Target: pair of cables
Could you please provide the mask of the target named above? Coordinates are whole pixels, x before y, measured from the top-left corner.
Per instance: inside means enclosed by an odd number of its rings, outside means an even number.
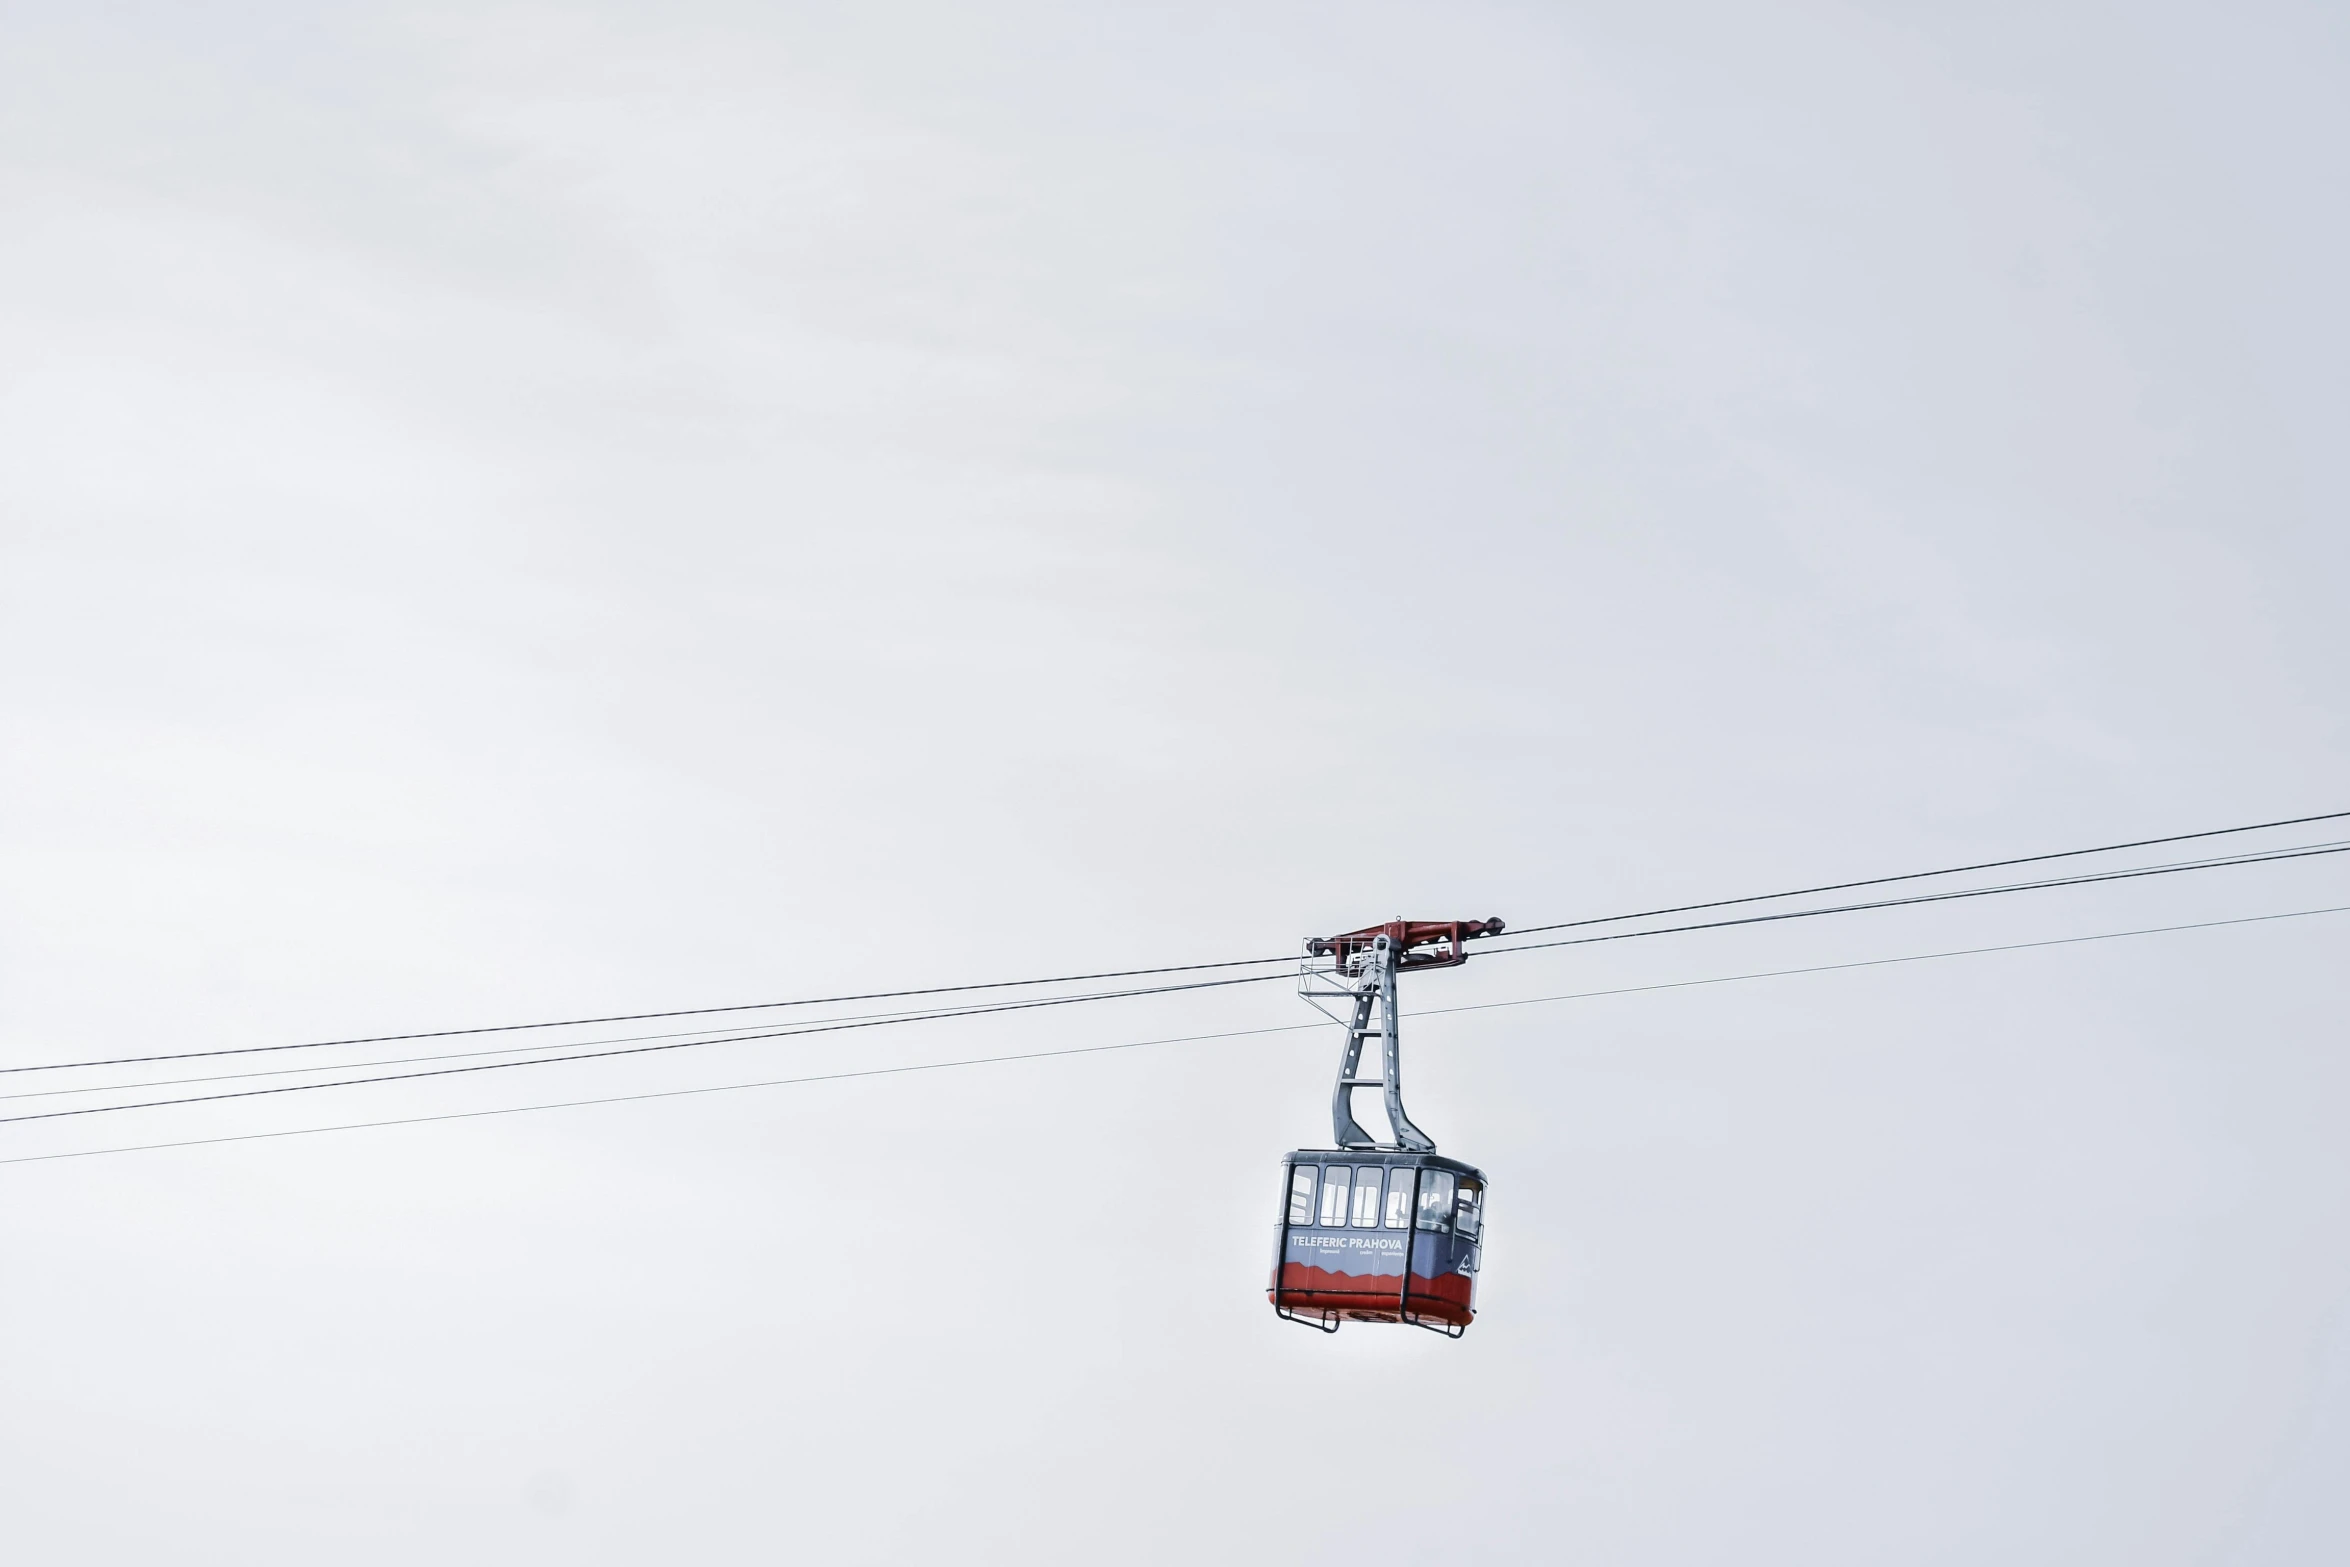
[[[461,1121],[558,1110],[641,1103],[767,1088],[800,1086],[1131,1051],[1154,1047],[1321,1030],[1327,1023],[1311,1022],[856,1069],[804,1075],[312,1126],[0,1157],[0,1165],[37,1163]],[[2268,914],[2001,944],[1416,1010],[1409,1016],[1428,1017],[1699,988],[2103,942],[2350,913],[2350,904]]]
[[[773,1027],[760,1024],[343,1063],[0,1093],[0,1102],[147,1090],[185,1085],[422,1065],[424,1069],[118,1103],[0,1113],[0,1125],[52,1120],[652,1054],[729,1044],[1241,986],[1288,978],[1287,967],[1265,972],[971,1005],[906,1009]],[[1568,930],[1593,933],[1479,949],[1488,956],[1781,922],[2349,853],[2350,840],[2325,841],[1883,898],[1778,910],[1661,926],[1643,922],[1685,915],[2342,820],[2350,811],[2314,815],[1533,926],[1511,932],[1515,938]],[[1296,954],[738,1004],[366,1036],[287,1044],[148,1054],[0,1068],[0,1077],[401,1042],[451,1039],[632,1022],[663,1021],[872,1001],[964,996],[980,992],[1293,964]],[[1636,929],[1597,931],[1593,928],[1627,924]]]

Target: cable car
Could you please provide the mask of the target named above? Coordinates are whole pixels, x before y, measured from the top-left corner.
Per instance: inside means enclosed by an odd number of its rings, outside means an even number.
[[[1275,1281],[1270,1293],[1279,1315],[1333,1332],[1342,1321],[1411,1323],[1459,1337],[1474,1319],[1474,1287],[1480,1250],[1485,1177],[1471,1165],[1437,1155],[1361,1150],[1302,1150],[1285,1157],[1283,1206]]]
[[[1292,1151],[1283,1160],[1279,1226],[1269,1298],[1280,1317],[1334,1333],[1346,1321],[1408,1323],[1459,1338],[1475,1318],[1475,1284],[1481,1261],[1487,1182],[1482,1170],[1435,1152],[1435,1143],[1409,1120],[1402,1107],[1396,981],[1399,972],[1466,962],[1466,940],[1501,933],[1503,921],[1402,922],[1307,941],[1299,994],[1347,1029],[1332,1100],[1333,1148]],[[1393,1139],[1376,1141],[1351,1113],[1356,1089],[1380,1088]],[[1364,1045],[1379,1039],[1378,1076],[1362,1076]]]

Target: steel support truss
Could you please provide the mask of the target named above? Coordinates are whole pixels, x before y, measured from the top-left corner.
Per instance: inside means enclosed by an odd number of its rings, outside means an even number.
[[[1396,979],[1399,953],[1391,937],[1382,933],[1360,946],[1338,952],[1333,962],[1310,952],[1300,971],[1300,996],[1347,1030],[1332,1099],[1334,1146],[1343,1149],[1387,1149],[1410,1152],[1433,1152],[1436,1143],[1408,1119],[1401,1098],[1399,1020]],[[1363,1128],[1353,1114],[1353,1095],[1358,1088],[1380,1087],[1393,1140],[1383,1144]],[[1362,1076],[1365,1045],[1377,1039],[1378,1076]]]

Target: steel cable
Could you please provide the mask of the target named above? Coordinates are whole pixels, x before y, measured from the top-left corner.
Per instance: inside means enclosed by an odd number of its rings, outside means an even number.
[[[330,1134],[687,1097],[1135,1050],[1158,1046],[1323,1029],[1328,1023],[1312,1022],[1135,1041],[841,1071],[784,1078],[383,1119],[376,1121],[242,1133],[141,1144],[0,1157],[0,1165],[53,1161]],[[2350,904],[2234,918],[1758,972],[1414,1011],[1406,1015],[1422,1017],[1691,988],[2000,953],[2349,913]]]
[[[697,1048],[705,1045],[879,1027],[902,1022],[966,1017],[1131,997],[1216,988],[1287,978],[1283,973],[1156,987],[1048,998],[918,1014],[836,1022],[714,1039],[699,1039],[637,1045],[525,1060],[508,1060],[428,1070],[156,1100],[0,1116],[0,1124],[12,1124],[389,1083]]]
[[[2323,844],[2135,868],[1874,901],[1797,910],[1512,946],[1479,948],[1479,956],[1498,956],[1521,952],[1604,943],[1909,906],[2246,865],[2270,863],[2350,852],[2350,840]]]
[[[418,1031],[290,1043],[109,1057],[0,1067],[0,1076],[39,1072],[337,1048],[358,1045],[448,1038],[837,1004],[867,1000],[908,998],[1244,967],[1258,967],[1295,961],[1295,953],[1274,957],[1227,960],[1027,979],[978,982],[792,1000],[593,1016],[546,1021]],[[1508,933],[1520,937],[1549,931],[1590,927],[1881,885],[2191,841],[2349,818],[2350,811],[2318,814],[2201,831],[1832,884],[1527,927]],[[2118,871],[1887,900],[1620,933],[1552,943],[1533,943],[1480,949],[1492,955],[1803,918],[2102,881],[2340,852],[2344,845],[2330,844]],[[1055,1000],[1111,999],[1120,995],[1158,992],[1133,991]],[[342,1064],[317,1070],[364,1070],[359,1064]],[[1169,990],[1216,987],[1204,985],[1164,987]],[[571,1057],[541,1057],[549,1063]],[[1281,977],[1270,973],[1254,979]],[[0,1122],[26,1117],[0,1117]],[[47,1095],[10,1095],[15,1098]]]
[[[779,1029],[708,1030],[477,1052],[461,1052],[208,1077],[152,1080],[0,1096],[0,1101],[141,1090],[175,1085],[316,1072],[347,1071],[553,1050],[567,1052],[465,1067],[318,1082],[174,1099],[0,1116],[2,1124],[388,1082],[518,1067],[546,1065],[911,1022],[1233,986],[1287,977],[1273,973],[1231,979],[1093,993],[976,1007],[892,1012]],[[2350,840],[2331,842],[1943,892],[1509,946],[1478,948],[1480,956],[1493,956],[1804,919],[2312,857],[2350,852]],[[577,1043],[638,1048],[577,1050]],[[170,1060],[184,1057],[164,1056],[128,1060]]]

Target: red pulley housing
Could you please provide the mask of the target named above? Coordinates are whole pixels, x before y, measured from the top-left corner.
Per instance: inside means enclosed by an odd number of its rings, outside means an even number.
[[[1341,969],[1347,968],[1356,954],[1369,950],[1376,938],[1387,936],[1396,954],[1395,967],[1400,971],[1462,964],[1468,955],[1464,944],[1467,939],[1500,935],[1506,926],[1500,917],[1481,920],[1455,921],[1408,921],[1400,919],[1343,934],[1308,940],[1307,950],[1311,955],[1334,957]]]

